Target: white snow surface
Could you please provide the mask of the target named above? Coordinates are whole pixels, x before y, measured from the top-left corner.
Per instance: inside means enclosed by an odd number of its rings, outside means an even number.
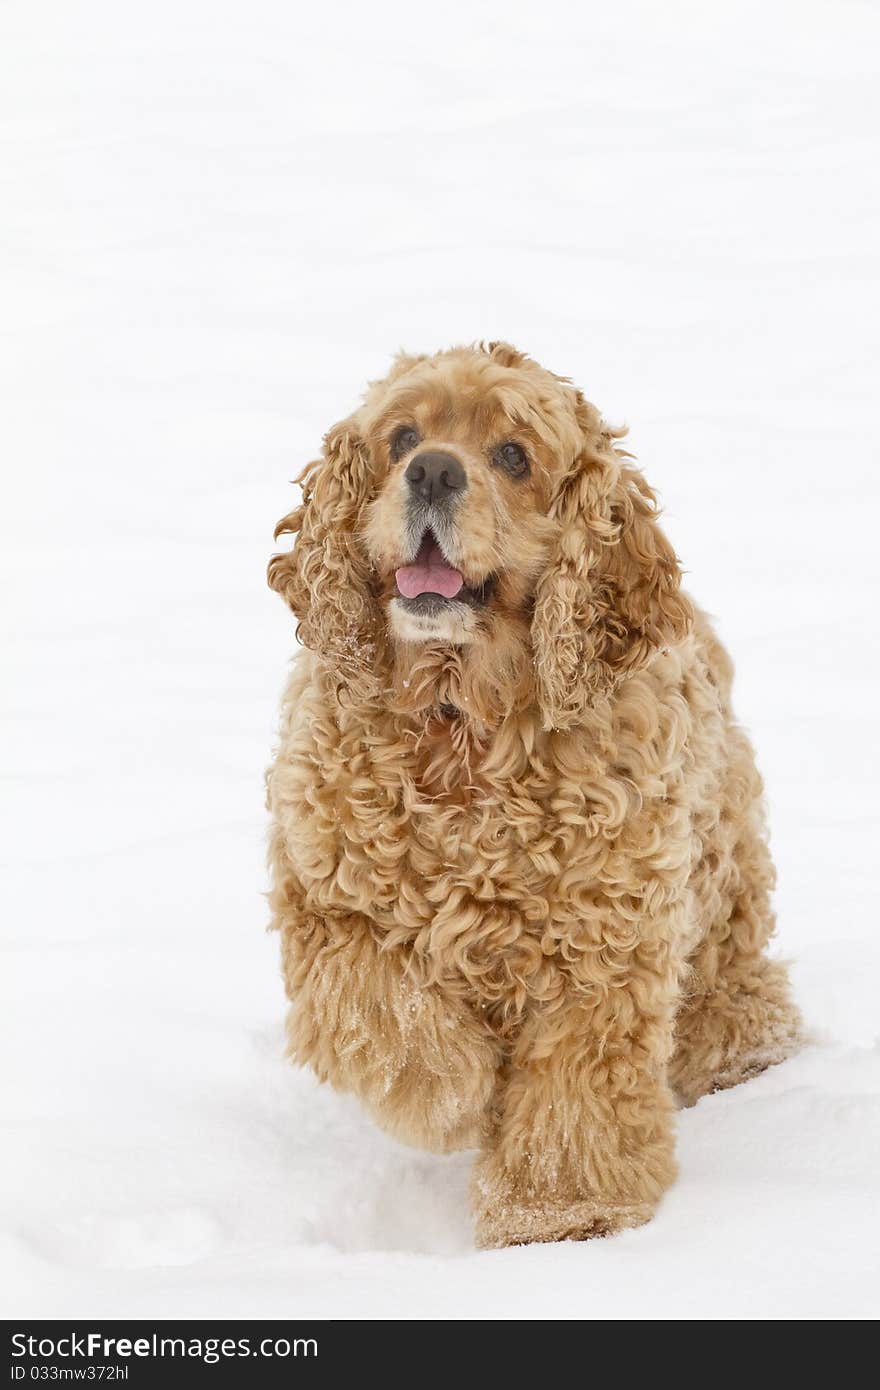
[[[878,836],[877,451],[880,9],[866,0],[695,4],[534,0],[306,5],[279,0],[7,1],[0,10],[0,173],[2,177],[2,568],[4,580],[2,1033],[7,1064],[0,1217],[7,1316],[701,1319],[860,1319],[877,1314],[880,1144],[876,850]],[[291,617],[263,581],[274,521],[292,505],[289,481],[400,345],[418,351],[481,338],[505,337],[579,382],[611,420],[630,423],[632,446],[658,490],[692,590],[715,615],[738,664],[737,702],[766,776],[780,878],[778,952],[788,958],[815,1041],[799,1058],[679,1116],[680,1176],[651,1225],[611,1240],[476,1253],[467,1208],[468,1154],[439,1158],[404,1148],[377,1131],[357,1107],[282,1061],[283,993],[265,905],[263,778],[293,634]]]

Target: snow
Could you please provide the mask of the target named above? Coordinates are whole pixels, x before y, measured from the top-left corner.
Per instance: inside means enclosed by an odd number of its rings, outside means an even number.
[[[443,6],[295,6],[280,0],[156,0],[148,7],[14,0],[0,11],[0,171],[4,190],[0,566],[10,600],[1,619],[11,658],[3,687],[3,1043],[9,1061],[0,1213],[5,1314],[49,1317],[861,1318],[877,1313],[880,1143],[876,862],[880,676],[876,631],[878,151],[877,6],[850,0],[734,4],[450,0]],[[482,337],[506,337],[579,382],[613,421],[627,420],[695,593],[715,614],[738,663],[738,710],[755,737],[768,786],[780,878],[778,951],[787,957],[816,1042],[799,1058],[679,1117],[681,1175],[651,1226],[609,1241],[475,1253],[467,1209],[468,1154],[440,1158],[405,1149],[377,1131],[356,1106],[283,1063],[277,942],[265,935],[262,769],[268,759],[293,623],[263,582],[274,522],[292,505],[288,482],[399,345],[419,351]]]

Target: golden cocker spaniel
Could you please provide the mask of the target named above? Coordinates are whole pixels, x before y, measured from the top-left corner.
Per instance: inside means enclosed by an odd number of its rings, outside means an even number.
[[[379,1123],[400,1139],[438,1151],[479,1147],[472,1190],[478,1243],[487,1246],[603,1235],[647,1221],[674,1174],[673,1107],[752,1076],[797,1048],[801,1030],[783,966],[767,958],[773,877],[753,751],[730,710],[731,664],[705,618],[681,590],[677,558],[659,526],[653,493],[596,409],[570,384],[504,343],[398,358],[358,409],[326,435],[323,456],[302,475],[302,504],[278,525],[296,544],[270,561],[269,581],[294,611],[302,644],[285,694],[279,748],[269,775],[273,923],[281,935],[291,1054],[336,1087],[356,1093]]]

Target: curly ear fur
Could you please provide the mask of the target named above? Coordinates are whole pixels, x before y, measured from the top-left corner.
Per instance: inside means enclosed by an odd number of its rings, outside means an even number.
[[[655,651],[683,639],[694,620],[692,606],[680,590],[680,571],[675,553],[659,526],[654,494],[639,472],[623,462],[629,456],[614,443],[625,431],[610,431],[590,405],[579,401],[584,447],[557,489],[551,513],[560,527],[552,557],[537,587],[532,631],[538,699],[547,729],[568,729],[582,718],[593,701],[646,664]]]
[[[302,488],[302,505],[278,522],[274,535],[291,534],[298,536],[293,551],[273,555],[268,568],[268,584],[283,596],[297,618],[297,638],[321,657],[334,680],[339,699],[345,690],[355,699],[369,699],[376,692],[379,649],[384,640],[381,614],[372,588],[369,561],[356,542],[362,511],[371,491],[371,471],[364,446],[351,419],[334,426],[325,437],[322,458],[309,464],[297,480]]]

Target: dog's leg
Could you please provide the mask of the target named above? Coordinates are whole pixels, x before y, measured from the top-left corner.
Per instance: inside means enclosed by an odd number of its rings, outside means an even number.
[[[729,922],[713,930],[714,940],[707,940],[690,962],[695,975],[692,991],[684,1001],[676,1025],[676,1048],[669,1072],[672,1084],[683,1105],[690,1106],[705,1094],[730,1088],[789,1058],[803,1043],[801,1015],[791,1000],[786,966],[767,957],[749,945],[749,931],[738,907]]]
[[[485,1247],[606,1235],[647,1221],[676,1170],[673,1152],[673,1103],[667,1081],[678,970],[668,939],[628,946],[613,963],[613,983],[606,974],[615,947],[599,948],[604,959],[596,964],[595,974],[603,983],[571,986],[556,1007],[539,1007],[527,1021],[515,1046],[506,1082],[496,1101],[496,1123],[475,1171],[473,1188],[478,1244]]]
[[[702,1095],[738,1084],[795,1053],[803,1040],[801,1015],[791,1000],[786,967],[763,954],[775,924],[770,899],[775,873],[763,829],[763,814],[759,798],[760,786],[755,775],[755,797],[750,814],[739,819],[737,838],[727,854],[720,846],[710,846],[708,853],[715,880],[697,884],[703,901],[715,905],[707,933],[691,957],[675,1031],[676,1045],[670,1068],[670,1081],[683,1104],[692,1106]]]
[[[338,1089],[355,1093],[380,1125],[400,1140],[440,1152],[478,1145],[495,1085],[500,1049],[483,1024],[464,1002],[433,985],[422,984],[402,949],[382,950],[379,938],[368,919],[358,914],[321,916],[293,911],[289,903],[275,919],[282,931],[284,976],[291,1005],[287,1024],[291,1056]]]

